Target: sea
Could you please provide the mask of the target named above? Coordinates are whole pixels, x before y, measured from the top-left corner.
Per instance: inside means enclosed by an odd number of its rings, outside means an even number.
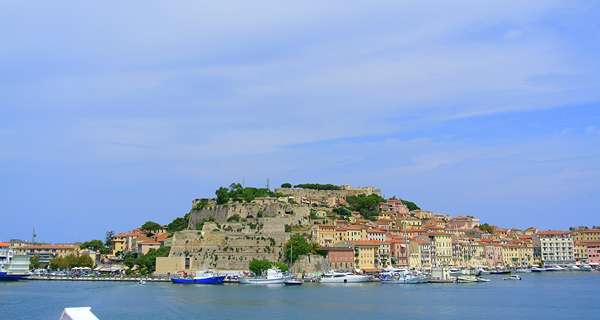
[[[0,282],[0,319],[59,319],[63,308],[89,306],[99,319],[232,319],[241,320],[294,319],[361,320],[376,319],[600,319],[600,272],[549,272],[522,274],[522,281],[503,280],[503,276],[490,275],[491,282],[464,284],[433,284],[399,285],[371,283],[361,284],[306,284],[296,287],[272,286],[267,287],[231,284],[221,285],[177,285],[169,283],[148,283],[144,285],[122,282],[80,282],[40,281]]]

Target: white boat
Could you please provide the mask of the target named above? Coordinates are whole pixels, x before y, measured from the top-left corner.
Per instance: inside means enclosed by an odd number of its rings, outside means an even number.
[[[568,270],[571,271],[579,271],[583,270],[578,266],[576,265],[572,265],[568,267]]]
[[[581,265],[580,267],[580,271],[588,271],[588,272],[593,270],[593,268],[589,265]]]
[[[476,270],[476,274],[479,275],[485,275],[490,274],[490,271],[484,268],[477,268]]]
[[[412,273],[407,271],[399,272],[390,273],[388,272],[380,274],[381,284],[414,284],[427,283],[428,281],[427,277],[424,275],[416,273]]]
[[[460,276],[464,274],[462,270],[459,268],[450,268],[449,271],[450,276],[455,277]]]
[[[547,268],[543,267],[532,267],[531,270],[531,272],[544,272],[548,271]]]
[[[359,275],[347,272],[337,272],[334,271],[323,274],[319,281],[321,283],[357,283],[368,282],[372,280],[372,277],[367,275]]]
[[[75,308],[65,308],[60,318],[60,320],[99,320],[91,311],[91,307],[77,307]]]
[[[565,271],[565,268],[561,267],[562,266],[554,265],[556,266],[552,266],[546,267],[546,271]]]
[[[472,275],[461,275],[456,278],[456,282],[459,283],[471,283],[480,282],[476,276]]]
[[[265,285],[274,284],[284,284],[286,279],[280,269],[268,269],[264,277],[244,277],[240,278],[239,283],[242,284]]]
[[[522,280],[521,276],[519,275],[511,275],[508,277],[503,278],[503,280]]]
[[[523,268],[519,268],[514,270],[515,273],[529,273],[533,271],[531,269]]]

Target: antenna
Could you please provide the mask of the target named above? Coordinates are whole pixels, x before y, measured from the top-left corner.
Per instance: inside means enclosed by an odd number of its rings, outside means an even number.
[[[37,233],[36,235],[35,227],[33,227],[32,236],[31,243],[34,244],[36,243]]]
[[[267,190],[270,190],[270,180],[271,179],[267,178],[266,185]]]

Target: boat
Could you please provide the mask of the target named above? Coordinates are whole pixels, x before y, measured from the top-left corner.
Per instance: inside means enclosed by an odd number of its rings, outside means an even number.
[[[459,268],[450,268],[449,271],[449,275],[453,277],[457,277],[463,275],[463,271]]]
[[[579,266],[575,265],[572,265],[568,267],[568,270],[571,271],[581,271],[581,268]]]
[[[428,281],[427,277],[421,274],[406,272],[386,273],[381,273],[379,277],[382,284],[414,284],[427,283]]]
[[[521,276],[519,275],[511,275],[508,277],[503,278],[503,280],[522,280]]]
[[[463,275],[456,277],[456,282],[459,283],[471,283],[480,282],[476,276],[472,275]]]
[[[63,311],[59,320],[99,320],[91,310],[91,307],[76,307],[74,308],[65,308]]]
[[[303,280],[295,278],[290,278],[292,279],[286,279],[284,282],[285,285],[288,286],[298,286],[303,284],[304,282]]]
[[[552,266],[546,267],[546,271],[565,271],[565,268],[561,267],[562,266],[554,265],[556,266]]]
[[[146,283],[147,282],[143,279],[140,279],[138,283],[140,285],[145,285]]]
[[[484,268],[478,268],[475,270],[476,274],[477,275],[481,275],[490,274],[490,271]]]
[[[515,273],[528,273],[532,272],[532,270],[527,268],[519,268],[514,270]]]
[[[510,274],[511,272],[510,270],[504,269],[495,269],[491,271],[490,270],[490,274]]]
[[[239,276],[234,274],[230,274],[225,276],[224,283],[239,283]]]
[[[201,271],[196,274],[193,278],[171,278],[171,282],[175,284],[223,284],[226,276],[217,274],[211,271]]]
[[[548,270],[544,267],[532,267],[531,270],[531,272],[545,272]]]
[[[492,280],[485,278],[479,277],[475,278],[477,279],[477,282],[489,282]]]
[[[25,277],[21,275],[17,275],[9,274],[6,272],[0,272],[0,281],[18,281],[24,278]]]
[[[239,283],[242,284],[264,285],[275,284],[284,284],[286,279],[283,274],[282,271],[276,268],[271,268],[266,271],[266,275],[262,277],[241,277]]]
[[[580,271],[584,271],[588,272],[593,270],[593,268],[589,265],[581,265],[580,267]]]
[[[372,280],[372,277],[368,275],[359,275],[348,272],[338,272],[333,271],[323,274],[319,281],[321,283],[357,283],[368,282]]]

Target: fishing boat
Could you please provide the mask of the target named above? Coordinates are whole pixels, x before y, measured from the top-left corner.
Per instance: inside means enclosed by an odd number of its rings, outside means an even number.
[[[368,275],[359,275],[348,272],[338,272],[333,271],[323,274],[319,281],[321,283],[357,283],[368,282],[372,280],[372,277]]]
[[[511,275],[508,277],[503,278],[503,280],[522,280],[521,276],[519,275]]]
[[[242,284],[263,285],[280,284],[284,284],[286,279],[283,274],[282,271],[276,268],[272,268],[267,270],[265,276],[259,277],[241,277],[239,283]]]
[[[217,274],[211,271],[201,271],[196,274],[193,278],[171,278],[171,282],[175,284],[223,284],[226,276]]]

